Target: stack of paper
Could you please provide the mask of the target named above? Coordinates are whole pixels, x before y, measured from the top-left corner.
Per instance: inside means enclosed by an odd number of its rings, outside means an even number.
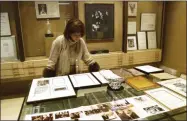
[[[132,68],[133,69],[128,69],[128,70],[132,75],[136,76],[140,76],[145,75],[145,74],[137,70]]]
[[[100,71],[99,71],[102,76],[104,76],[104,78],[109,79],[116,79],[123,78],[115,74],[110,70],[102,70]]]
[[[60,76],[62,77],[46,78],[34,79],[32,82],[32,83],[29,94],[27,101],[28,103],[31,102],[40,101],[50,99],[65,97],[74,96],[76,95],[72,86],[68,77],[69,76]]]
[[[139,66],[133,67],[136,69],[145,73],[150,74],[151,73],[162,72],[165,70],[158,68],[148,65],[143,65],[145,66]]]
[[[103,84],[108,84],[109,82],[105,77],[104,79],[104,75],[103,77],[100,72],[92,72],[93,75]]]
[[[177,109],[179,108],[186,107],[186,98],[183,97],[165,88],[161,87],[161,88],[154,89],[146,91],[144,92],[146,93],[159,102],[171,110]]]
[[[87,87],[100,85],[100,84],[97,80],[92,74],[88,73],[83,73],[85,74],[79,74],[69,75],[70,79],[73,84],[74,88],[78,88]]]
[[[151,77],[152,75],[152,77],[157,79],[160,80],[165,80],[177,78],[177,77],[167,73],[153,73],[155,74],[150,74]]]
[[[128,78],[126,82],[127,82],[127,84],[131,86],[137,90],[143,90],[151,88],[159,87],[159,85],[142,76],[135,76],[137,77]]]
[[[157,83],[167,88],[172,90],[173,91],[182,95],[186,97],[186,80],[185,80],[181,78],[177,78],[175,79],[168,80],[164,81],[158,82]]]

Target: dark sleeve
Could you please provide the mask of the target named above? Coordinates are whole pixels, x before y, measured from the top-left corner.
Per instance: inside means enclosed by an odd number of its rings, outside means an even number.
[[[89,72],[96,72],[100,70],[100,66],[99,65],[97,62],[92,63],[94,64],[90,64],[88,68]]]

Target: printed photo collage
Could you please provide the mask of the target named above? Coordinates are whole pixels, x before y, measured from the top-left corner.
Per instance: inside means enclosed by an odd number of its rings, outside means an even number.
[[[97,120],[132,120],[143,119],[150,116],[166,112],[169,110],[166,108],[154,101],[152,99],[145,95],[143,95],[141,96],[133,97],[119,100],[115,101],[109,102],[93,105],[87,106],[83,106],[76,108],[65,110],[58,111],[45,113],[38,114],[26,115],[25,120],[30,120],[34,121],[39,120],[44,120],[48,121],[57,120],[88,120],[92,119]]]

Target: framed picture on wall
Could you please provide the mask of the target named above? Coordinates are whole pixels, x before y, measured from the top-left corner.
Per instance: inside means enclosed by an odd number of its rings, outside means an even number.
[[[127,50],[137,50],[136,36],[128,36],[127,39]]]
[[[137,16],[137,2],[128,2],[128,16]]]
[[[85,4],[85,20],[86,36],[86,40],[90,42],[105,41],[113,41],[114,39],[114,4]]]
[[[150,31],[155,30],[156,24],[155,26],[156,22],[156,13],[142,13],[141,16],[141,31]]]
[[[40,1],[42,2],[35,2],[36,17],[36,18],[40,19],[41,18],[59,18],[60,16],[59,8],[59,4],[58,1],[53,2],[49,1],[51,2],[46,2]]]

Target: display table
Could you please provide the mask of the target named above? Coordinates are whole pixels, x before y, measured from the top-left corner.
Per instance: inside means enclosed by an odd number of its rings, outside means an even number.
[[[129,97],[137,96],[145,94],[143,91],[137,91],[124,82],[123,85],[124,89],[120,91],[115,91],[107,90],[107,86],[103,86],[94,88],[92,88],[85,90],[77,91],[77,97],[66,98],[53,100],[41,102],[34,103],[32,104],[28,104],[26,103],[27,97],[29,95],[26,95],[21,109],[20,112],[18,120],[24,120],[25,116],[29,114],[42,113],[68,109],[75,108],[82,106],[86,106],[95,104],[107,102],[114,101],[121,99],[123,99]],[[186,112],[186,107],[185,107],[183,108],[182,108],[164,113],[158,115],[150,116],[152,117],[147,117],[148,120],[161,120],[163,119],[176,120],[172,117],[187,113]],[[116,69],[117,70],[112,70],[114,73],[119,75],[119,71]],[[185,116],[183,120],[186,120]],[[146,77],[149,78],[149,76]]]

